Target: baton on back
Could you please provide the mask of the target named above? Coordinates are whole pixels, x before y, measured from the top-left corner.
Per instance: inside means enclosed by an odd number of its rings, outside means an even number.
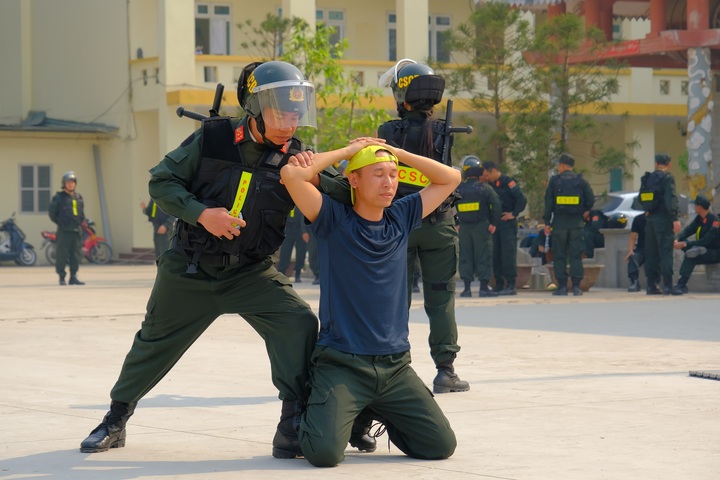
[[[215,117],[219,116],[219,111],[221,103],[224,90],[224,86],[222,83],[218,83],[216,88],[214,100],[210,110],[209,111],[210,115],[208,116],[202,115],[202,114],[190,111],[181,106],[175,111],[179,117],[186,117],[191,118],[198,121],[202,121],[207,119],[211,117]]]

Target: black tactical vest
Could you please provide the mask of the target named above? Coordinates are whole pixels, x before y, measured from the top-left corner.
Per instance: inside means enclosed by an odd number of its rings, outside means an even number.
[[[201,203],[209,207],[224,207],[233,215],[241,214],[248,225],[241,230],[240,235],[230,240],[224,237],[215,237],[201,226],[194,226],[180,220],[178,224],[178,245],[186,251],[206,255],[222,255],[243,256],[250,260],[259,261],[275,252],[283,242],[286,219],[294,204],[284,185],[280,184],[280,168],[286,163],[289,156],[301,151],[304,147],[298,139],[292,138],[287,152],[270,150],[251,168],[242,160],[238,146],[233,143],[234,129],[228,117],[204,119],[202,127],[201,161],[189,189]]]
[[[554,180],[555,212],[562,214],[579,214],[584,212],[584,208],[583,203],[584,197],[582,185],[583,180],[581,175],[573,173],[569,174],[562,173],[556,176]]]
[[[656,212],[664,203],[664,189],[667,172],[660,170],[656,170],[652,172],[646,172],[641,179],[641,184],[639,192],[640,202],[645,212]]]
[[[63,191],[56,192],[60,199],[59,204],[57,222],[58,226],[62,229],[73,230],[79,230],[80,226],[85,219],[84,212],[84,201],[82,195],[76,192],[75,193],[74,197]]]
[[[488,200],[488,193],[484,190],[488,187],[477,181],[470,182],[466,181],[459,185],[458,192],[461,198],[456,201],[457,214],[458,220],[462,223],[475,223],[488,220],[490,216],[490,204]]]

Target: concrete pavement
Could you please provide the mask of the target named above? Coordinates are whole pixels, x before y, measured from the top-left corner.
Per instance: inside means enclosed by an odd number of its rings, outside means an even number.
[[[555,298],[546,293],[521,292],[517,297],[494,299],[456,299],[461,351],[455,367],[462,378],[471,382],[471,392],[436,396],[458,435],[456,455],[445,461],[432,462],[409,459],[380,436],[378,452],[363,455],[348,448],[345,462],[334,469],[316,469],[303,460],[276,460],[269,454],[281,404],[269,378],[269,365],[261,340],[241,318],[223,315],[186,354],[162,382],[143,399],[129,424],[127,447],[97,454],[81,454],[77,446],[108,410],[108,394],[143,316],[154,275],[154,266],[82,265],[79,276],[88,285],[59,287],[52,267],[25,268],[2,264],[0,271],[0,479],[267,479],[366,478],[555,480],[560,479],[690,479],[709,480],[720,479],[720,381],[688,377],[688,370],[720,370],[720,295],[701,294],[678,297],[652,297],[613,290],[592,290],[582,297]],[[415,370],[430,384],[435,373],[426,346],[428,326],[418,293],[411,311],[411,337]],[[319,290],[307,281],[295,287],[317,309]]]

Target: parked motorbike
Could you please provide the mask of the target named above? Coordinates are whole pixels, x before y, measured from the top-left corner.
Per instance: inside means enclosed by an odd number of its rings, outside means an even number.
[[[95,223],[90,220],[81,223],[82,231],[82,252],[84,257],[88,259],[91,263],[100,264],[106,264],[110,262],[112,258],[112,249],[104,237],[97,236],[94,227]],[[49,263],[54,265],[56,261],[56,233],[51,231],[42,231],[43,243],[42,247],[45,251],[45,256]]]
[[[0,224],[0,261],[8,261],[13,260],[18,264],[24,266],[31,266],[36,263],[37,257],[34,247],[25,241],[26,236],[23,231],[19,228],[15,222],[15,212],[11,217]]]

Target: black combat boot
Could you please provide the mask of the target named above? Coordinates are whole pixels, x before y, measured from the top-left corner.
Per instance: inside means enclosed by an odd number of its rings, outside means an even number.
[[[84,453],[91,453],[104,452],[111,448],[120,448],[125,446],[126,436],[126,432],[125,427],[128,420],[135,410],[136,403],[129,404],[116,401],[112,401],[108,412],[103,419],[101,424],[97,426],[81,444],[80,451]]]
[[[649,295],[662,295],[662,291],[658,288],[657,282],[657,278],[649,278],[647,279],[648,285],[647,284],[646,294]]]
[[[498,290],[498,286],[496,285],[495,291],[497,291],[498,295],[503,296],[513,296],[517,295],[517,292],[515,284],[515,279],[508,279],[507,284],[504,288]]]
[[[672,295],[678,295],[687,294],[688,292],[687,283],[689,279],[689,278],[685,276],[681,276],[678,280],[678,282],[675,287],[671,290]]]
[[[471,297],[471,281],[468,280],[464,280],[464,290],[461,292],[460,297]]]
[[[572,287],[573,295],[576,296],[582,296],[583,294],[582,289],[581,291],[580,285],[581,279],[576,278],[572,278]]]
[[[272,455],[276,458],[289,459],[295,458],[303,456],[298,435],[298,430],[300,423],[300,418],[304,409],[303,403],[299,401],[293,401],[283,400],[282,403],[281,415],[273,441]]]
[[[294,283],[302,283],[300,271],[295,274],[295,278]]]
[[[630,280],[631,284],[628,288],[628,292],[638,292],[641,290],[641,286],[639,280],[639,276],[637,273],[630,276]]]
[[[558,287],[552,294],[552,295],[557,296],[568,296],[567,281],[566,279],[564,282],[558,282]]]
[[[59,275],[59,285],[63,286],[66,285],[65,275]]]
[[[374,436],[370,435],[370,430],[373,424],[373,417],[369,409],[365,408],[360,413],[355,419],[352,426],[349,442],[351,446],[361,451],[370,453],[375,451],[377,447],[377,442]]]
[[[433,393],[440,393],[463,392],[470,390],[469,383],[460,379],[457,374],[454,373],[454,369],[452,365],[447,366],[437,366],[438,372],[433,381]]]
[[[68,283],[70,284],[68,285],[83,285],[86,283],[79,280],[76,275],[71,275]]]
[[[480,285],[479,294],[478,292],[479,297],[497,297],[498,293],[489,288],[488,281],[486,280],[480,280]]]
[[[663,278],[662,291],[662,295],[666,296],[671,295],[682,295],[682,293],[674,293],[673,290],[672,277],[668,278]]]

